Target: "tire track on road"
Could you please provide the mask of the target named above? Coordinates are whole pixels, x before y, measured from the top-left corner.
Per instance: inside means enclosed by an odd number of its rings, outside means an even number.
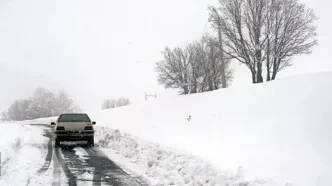
[[[59,186],[62,184],[60,184],[61,168],[58,158],[54,155],[53,156],[53,177],[52,186]],[[53,151],[54,153],[56,152],[54,151]]]
[[[149,186],[148,182],[141,176],[134,176],[128,173],[120,166],[115,163],[110,159],[108,157],[100,148],[93,147],[95,148],[91,148],[91,151],[99,156],[107,157],[108,160],[112,162],[120,169],[121,169],[123,175],[125,175],[130,178],[127,180],[131,180],[133,185],[148,186]],[[133,182],[137,182],[135,184]]]
[[[93,172],[93,185],[96,186],[101,186],[101,173],[100,171],[95,169]],[[90,150],[92,149],[88,148],[86,149],[85,149],[89,156],[89,157],[93,157],[94,156],[94,152]],[[91,163],[90,161],[90,164],[88,160],[88,162],[90,165]]]
[[[77,186],[77,178],[70,170],[66,164],[65,160],[61,156],[60,152],[60,148],[56,148],[55,151],[56,156],[59,163],[66,176],[68,180],[68,185],[71,186]]]
[[[50,131],[51,130],[44,130],[45,134],[43,135],[49,138],[49,140],[47,144],[47,154],[45,158],[45,161],[42,167],[37,171],[37,175],[40,175],[44,173],[49,169],[52,159],[53,154],[52,139],[52,135]],[[26,186],[28,186],[30,184],[31,180],[34,177],[30,177],[27,181]]]
[[[103,183],[114,186],[141,186],[141,182],[140,184],[136,179],[132,177],[128,174],[120,167],[111,160],[99,149],[95,147],[93,148],[89,148],[88,152],[90,157],[87,161],[90,167],[93,167],[95,171],[94,172],[94,178],[96,185],[97,183],[98,182]]]
[[[50,138],[49,139],[47,146],[48,149],[44,164],[37,172],[39,173],[37,174],[41,174],[45,172],[49,169],[52,159],[53,153],[52,141],[52,137],[49,131],[48,130],[44,131],[46,132],[45,136]]]

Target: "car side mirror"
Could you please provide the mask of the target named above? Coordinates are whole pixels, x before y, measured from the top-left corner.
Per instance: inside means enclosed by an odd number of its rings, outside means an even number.
[[[51,122],[51,125],[56,125],[55,122]]]
[[[97,123],[94,121],[91,123],[94,125]]]

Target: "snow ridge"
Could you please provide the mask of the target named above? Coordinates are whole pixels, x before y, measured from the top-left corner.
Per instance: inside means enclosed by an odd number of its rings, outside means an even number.
[[[123,133],[116,129],[115,130],[107,127],[99,127],[98,125],[96,135],[98,145],[104,148],[110,148],[131,162],[140,165],[145,171],[144,177],[148,179],[151,184],[156,186],[177,185],[200,186],[255,186],[262,185],[268,181],[261,180],[254,180],[248,181],[244,180],[243,168],[239,167],[238,172],[234,174],[229,171],[215,169],[210,163],[200,158],[182,153],[170,148],[156,144],[142,141],[129,134]]]

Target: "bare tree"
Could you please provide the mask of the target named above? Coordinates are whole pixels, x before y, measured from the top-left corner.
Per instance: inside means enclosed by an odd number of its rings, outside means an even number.
[[[188,60],[188,55],[184,50],[179,47],[176,48],[172,50],[170,48],[166,47],[164,51],[162,52],[165,59],[157,63],[156,71],[158,72],[158,82],[165,85],[165,88],[174,88],[178,89],[179,88],[183,90],[183,94],[188,94],[189,92],[189,87],[188,82],[189,84],[188,69],[189,65]]]
[[[110,99],[104,100],[104,101],[101,108],[101,109],[105,110],[103,109],[109,109],[119,107],[125,106],[130,104],[130,100],[127,98],[120,98],[116,99]]]
[[[230,59],[221,54],[220,45],[218,39],[206,34],[200,40],[189,43],[183,48],[178,47],[172,50],[166,47],[164,53],[164,60],[157,63],[156,70],[158,74],[158,80],[160,84],[164,84],[166,88],[173,88],[182,89],[182,94],[195,93],[199,92],[212,91],[220,88],[229,86],[233,76],[233,72],[230,66]]]
[[[28,113],[29,105],[29,100],[15,100],[6,111],[2,112],[2,120],[20,120],[29,119],[30,115],[29,111]]]
[[[112,99],[106,99],[108,100],[104,100],[104,101],[101,108],[102,109],[104,110],[105,109],[115,108],[116,106],[116,100]]]
[[[232,79],[229,77],[233,75],[229,74],[232,73],[232,70],[228,70],[230,65],[230,61],[231,61],[229,57],[225,57],[224,50],[224,44],[222,32],[221,21],[221,16],[214,7],[211,7],[210,10],[210,16],[209,21],[213,23],[212,25],[213,27],[217,32],[218,37],[217,40],[218,42],[215,44],[218,46],[219,50],[221,69],[220,68],[221,74],[222,88],[226,88],[229,86],[228,81],[228,80]]]
[[[314,23],[317,19],[312,9],[307,9],[304,4],[302,4],[297,0],[269,0],[268,7],[267,17],[270,20],[265,22],[267,28],[268,42],[265,43],[267,52],[269,55],[266,56],[268,63],[272,69],[267,71],[267,80],[274,80],[279,72],[285,68],[292,65],[291,61],[293,56],[304,54],[310,54],[314,46],[318,44],[317,37],[316,27]]]
[[[76,105],[75,104],[73,99],[71,99],[67,93],[63,91],[59,91],[57,95],[54,100],[54,110],[52,115],[59,115],[62,113],[80,112],[80,108]]]
[[[263,77],[264,63],[265,63],[267,75],[267,81],[275,79],[277,73],[286,67],[292,65],[291,60],[293,56],[310,53],[312,49],[317,43],[317,37],[316,28],[313,24],[316,19],[312,9],[308,9],[297,0],[219,0],[221,6],[217,7],[209,7],[210,13],[210,20],[215,28],[218,28],[219,33],[221,32],[224,39],[223,45],[226,47],[222,48],[224,53],[244,64],[248,67],[252,75],[252,83],[259,83],[264,81]]]
[[[33,96],[30,98],[23,100],[17,100],[12,103],[8,109],[1,114],[3,120],[24,120],[40,118],[47,117],[56,116],[62,113],[70,112],[79,111],[79,109],[64,91],[59,92],[57,96],[49,90],[42,88],[37,88]]]
[[[200,87],[202,86],[202,82],[201,77],[203,72],[202,72],[205,60],[203,52],[204,52],[200,42],[196,41],[187,45],[184,50],[187,54],[188,58],[188,67],[184,70],[188,71],[188,89],[189,87],[188,93],[195,93],[200,92]]]
[[[227,88],[231,83],[233,76],[233,68],[232,70],[230,66],[231,58],[228,56],[223,54],[223,52],[221,49],[220,45],[220,41],[219,39],[214,37],[207,34],[202,38],[202,42],[204,46],[205,50],[206,57],[207,59],[205,65],[205,76],[208,81],[208,86],[210,91],[215,90],[221,88]]]
[[[116,101],[116,106],[119,107],[126,106],[130,104],[130,100],[127,98],[118,98]]]
[[[29,108],[30,111],[29,111],[32,118],[51,117],[56,109],[54,103],[55,98],[54,94],[50,91],[44,88],[37,88],[31,100],[33,100],[32,101]]]
[[[8,119],[8,115],[7,112],[9,111],[5,111],[1,112],[1,113],[0,117],[1,121],[6,121],[10,119]]]

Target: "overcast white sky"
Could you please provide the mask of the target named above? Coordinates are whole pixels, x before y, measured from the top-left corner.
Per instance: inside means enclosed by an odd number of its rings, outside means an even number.
[[[207,4],[217,4],[218,0],[55,0],[0,0],[0,83],[1,87],[0,98],[0,110],[6,108],[14,99],[29,97],[37,86],[42,86],[54,89],[64,89],[85,109],[98,109],[103,99],[121,96],[126,96],[135,101],[143,101],[145,91],[157,92],[161,95],[165,94],[163,89],[157,85],[154,69],[155,63],[161,59],[160,51],[166,46],[183,45],[192,40],[197,39],[205,32],[209,31]],[[317,23],[319,27],[319,45],[312,55],[296,58],[296,65],[282,73],[281,77],[295,74],[332,69],[331,59],[332,55],[330,44],[332,40],[332,11],[330,11],[332,4],[331,0],[305,0],[304,2],[310,7],[314,8],[320,19]],[[238,86],[250,83],[251,79],[245,68],[236,66],[236,75],[233,85]]]

